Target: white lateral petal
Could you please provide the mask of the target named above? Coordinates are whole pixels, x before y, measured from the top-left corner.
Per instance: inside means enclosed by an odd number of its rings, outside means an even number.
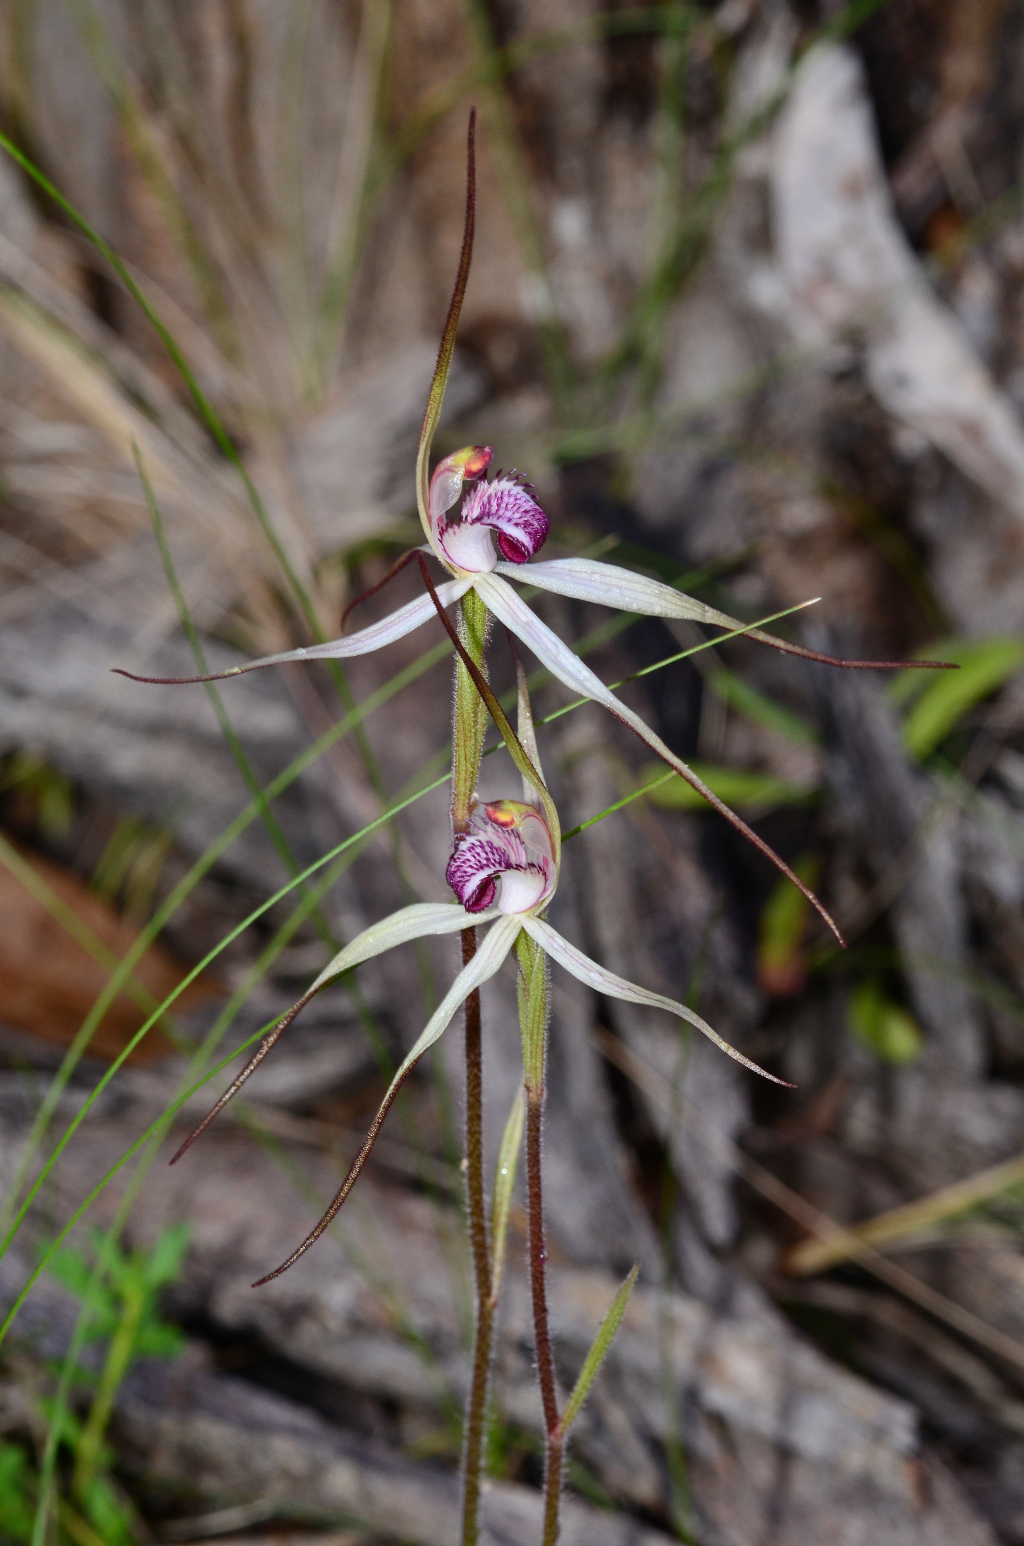
[[[795,643],[746,624],[663,583],[612,565],[581,557],[522,566],[498,562],[495,567],[496,572],[543,589],[639,614],[704,622],[730,631],[743,630],[745,636],[784,652],[813,659],[823,658]],[[878,662],[879,667],[896,663]],[[832,664],[843,664],[825,656]]]
[[[516,669],[518,712],[517,733],[526,754],[539,776],[544,778],[538,749],[526,674],[521,661],[516,653]],[[532,781],[523,775],[523,797],[526,802],[541,806],[540,793]]]
[[[229,676],[272,665],[323,659],[341,659],[372,652],[403,637],[437,615],[431,596],[425,595],[403,606],[380,621],[341,639],[280,653],[248,662],[223,674]],[[443,606],[447,607],[462,597],[474,582],[472,575],[437,585],[437,593]]]
[[[415,1063],[441,1035],[461,1005],[476,988],[496,972],[508,954],[521,928],[520,919],[502,918],[487,935],[471,961],[461,971],[448,993],[396,1073],[360,1150],[353,1162],[343,1183],[326,1212],[303,1242],[282,1265],[252,1286],[259,1286],[287,1270],[323,1233],[343,1205],[372,1150],[383,1123],[403,1081]]]
[[[585,697],[602,704],[626,724],[667,763],[683,776],[708,802],[773,860],[786,874],[790,874],[767,846],[662,740],[641,718],[624,704],[531,610],[504,580],[493,574],[476,576],[476,589],[495,616],[529,646],[539,661],[569,688]]]
[[[400,1082],[419,1059],[440,1037],[459,1008],[473,991],[497,972],[508,955],[522,926],[523,920],[518,917],[502,917],[485,936],[472,959],[459,973],[445,997],[399,1068],[392,1083],[392,1088]],[[469,923],[479,923],[482,917],[495,916],[489,913],[468,918]]]
[[[365,930],[339,952],[317,978],[309,992],[314,993],[339,974],[403,943],[424,937],[458,932],[466,928],[485,923],[500,916],[496,908],[472,916],[460,903],[417,903],[401,909]]]
[[[628,1002],[664,1010],[687,1021],[706,1036],[726,1054],[752,1071],[780,1084],[784,1082],[769,1074],[726,1042],[698,1015],[680,1002],[644,989],[603,968],[574,947],[547,923],[539,918],[525,917],[522,922],[525,929],[542,949],[576,978],[602,994]]]
[[[775,865],[804,895],[832,930],[841,945],[845,943],[837,925],[808,886],[753,829],[729,808],[682,759],[678,757],[640,717],[622,703],[600,680],[531,610],[503,579],[493,574],[477,577],[476,588],[496,617],[522,639],[551,673],[572,689],[606,707],[630,728]]]
[[[506,563],[496,564],[497,572],[525,583],[577,599],[588,600],[611,607],[640,614],[698,621],[730,628],[743,628],[744,624],[664,583],[615,565],[584,558],[569,558],[520,566]]]

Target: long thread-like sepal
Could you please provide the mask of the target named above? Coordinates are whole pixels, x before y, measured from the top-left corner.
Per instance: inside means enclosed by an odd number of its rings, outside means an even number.
[[[458,270],[443,331],[433,378],[429,392],[418,448],[416,470],[416,487],[418,509],[427,539],[431,541],[431,526],[429,514],[429,455],[440,415],[453,352],[456,333],[471,266],[475,228],[475,145],[476,111],[475,106],[470,112],[467,138],[467,189],[463,239]]]

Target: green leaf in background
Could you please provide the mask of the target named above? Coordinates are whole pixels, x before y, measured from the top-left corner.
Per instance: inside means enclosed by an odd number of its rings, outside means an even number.
[[[757,961],[758,982],[763,991],[778,997],[790,997],[800,993],[806,983],[807,963],[803,940],[810,909],[807,899],[787,877],[781,876],[773,888],[760,916]],[[816,887],[821,866],[817,855],[807,852],[794,863],[794,870],[809,887]]]
[[[191,1226],[186,1222],[166,1228],[160,1235],[145,1260],[144,1274],[147,1287],[156,1288],[175,1282],[179,1277],[191,1234]]]
[[[923,1049],[923,1037],[918,1025],[906,1009],[887,996],[878,981],[870,979],[858,985],[851,997],[848,1008],[848,1022],[851,1034],[884,1062],[901,1065],[916,1061]]]
[[[31,1541],[35,1512],[33,1478],[27,1454],[16,1444],[5,1442],[0,1444],[0,1538],[18,1543]]]
[[[750,720],[780,735],[795,745],[813,747],[820,745],[820,737],[814,726],[777,704],[768,696],[725,667],[716,667],[705,675],[705,684],[731,707]],[[907,675],[921,674],[908,671]]]
[[[137,1539],[132,1513],[126,1499],[118,1496],[118,1492],[105,1476],[96,1476],[90,1483],[82,1504],[83,1513],[92,1525],[105,1546],[135,1546]],[[105,1454],[104,1459],[108,1461],[114,1457]]]
[[[597,1333],[561,1419],[560,1425],[563,1435],[567,1433],[584,1405],[622,1319],[639,1272],[639,1261],[633,1268],[615,1295]]]
[[[961,669],[954,672],[938,672],[926,679],[922,673],[909,670],[898,673],[890,688],[890,696],[898,705],[913,700],[903,722],[903,740],[908,751],[916,760],[922,760],[932,753],[965,713],[1024,667],[1024,640],[1011,637],[996,637],[980,641],[949,640],[928,652],[935,658],[956,661]]]
[[[493,1193],[491,1227],[491,1300],[497,1304],[504,1263],[507,1232],[525,1116],[525,1092],[521,1084],[508,1117],[500,1146]]]
[[[718,797],[731,806],[762,809],[805,802],[813,796],[814,791],[762,772],[704,763],[694,761],[689,765]],[[675,775],[650,792],[648,798],[664,809],[706,810],[708,802],[679,775]],[[662,763],[653,763],[642,769],[641,782],[653,781],[665,769]]]

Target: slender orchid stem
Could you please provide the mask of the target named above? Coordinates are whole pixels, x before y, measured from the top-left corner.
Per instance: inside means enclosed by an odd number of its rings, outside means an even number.
[[[478,989],[466,1000],[465,1012],[466,1110],[465,1122],[466,1140],[468,1222],[476,1291],[476,1316],[471,1381],[464,1425],[462,1546],[477,1546],[479,1535],[479,1515],[495,1305],[492,1289],[483,1169],[482,1077],[483,1073],[480,994]],[[476,931],[470,928],[462,933],[463,965],[467,965],[476,952]]]
[[[543,1209],[542,1178],[542,1136],[544,1088],[527,1084],[526,1141],[528,1205],[528,1245],[536,1359],[545,1428],[544,1523],[542,1546],[554,1546],[558,1536],[564,1441],[561,1433],[553,1355],[549,1326],[546,1289],[546,1250]]]
[[[476,990],[465,1004],[465,1130],[468,1227],[475,1283],[476,1309],[471,1379],[464,1421],[462,1525],[462,1546],[478,1546],[480,1525],[479,1519],[496,1301],[489,1247],[483,1163],[483,1073],[480,993]],[[482,752],[487,711],[461,656],[455,662],[452,803],[452,824],[456,835],[468,829]],[[480,676],[485,676],[485,655],[489,616],[482,602],[472,595],[460,605],[458,635],[467,656]],[[468,965],[476,951],[476,930],[467,928],[462,935],[463,966]]]
[[[516,952],[520,968],[519,1009],[523,1045],[526,1133],[528,1224],[528,1253],[537,1369],[545,1431],[545,1453],[543,1546],[554,1546],[558,1536],[565,1435],[559,1413],[553,1353],[550,1334],[546,1290],[546,1252],[542,1181],[542,1143],[547,1031],[549,1001],[546,957],[525,932],[517,941]]]

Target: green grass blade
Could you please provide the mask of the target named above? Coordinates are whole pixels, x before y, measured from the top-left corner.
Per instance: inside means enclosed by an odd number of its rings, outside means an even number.
[[[155,330],[172,363],[182,379],[197,411],[221,451],[239,476],[249,503],[308,624],[319,640],[324,637],[309,593],[291,562],[258,491],[219,415],[202,389],[175,338],[126,266],[111,247],[78,210],[6,134],[0,132],[0,145],[33,181],[64,213],[110,265]]]
[[[563,1435],[567,1433],[583,1407],[624,1315],[631,1294],[639,1273],[639,1261],[634,1266],[614,1297],[604,1318],[584,1364],[560,1421],[560,1427]]]
[[[294,877],[301,868],[271,808],[224,706],[223,699],[215,684],[209,681],[204,685],[223,736],[238,767],[247,790],[259,808],[259,816],[285,866],[286,872]],[[201,674],[208,674],[209,669],[204,650],[181,587],[168,542],[161,512],[138,445],[133,443],[133,452],[169,588],[178,610],[180,620]],[[323,941],[337,951],[338,943],[322,913],[318,908],[312,916]]]
[[[815,797],[816,790],[803,788],[786,780],[757,771],[697,762],[689,765],[718,797],[733,806],[761,809],[804,803]],[[707,808],[705,799],[678,775],[674,774],[672,780],[659,780],[645,788],[656,804],[666,809],[699,810]],[[659,764],[650,764],[646,770],[650,775]]]
[[[963,715],[1017,673],[1024,665],[1024,640],[1012,637],[1001,637],[973,643],[955,642],[942,651],[943,657],[959,662],[960,670],[938,673],[925,684],[906,716],[903,726],[903,740],[908,751],[916,760],[923,760],[934,751]],[[906,691],[900,678],[914,674],[908,671],[897,678],[896,696]]]
[[[385,825],[397,812],[411,804],[427,791],[420,791],[397,803],[308,867],[254,910],[228,933],[184,978],[149,1018],[104,1073],[57,1143],[25,1197],[0,1247],[0,1258],[5,1253],[26,1215],[31,1204],[80,1124],[106,1086],[156,1022],[195,979],[217,959],[228,945],[281,900],[301,885],[304,881],[373,831]],[[447,774],[435,781],[433,787],[439,787],[447,781]]]
[[[649,795],[670,780],[679,776],[674,770],[670,769],[661,773],[651,781],[644,784],[628,795],[610,805],[563,834],[563,843],[573,838],[644,795]]]
[[[523,1086],[520,1085],[506,1122],[499,1150],[492,1201],[491,1226],[491,1304],[497,1306],[504,1264],[508,1224],[525,1119],[525,1096]]]
[[[820,737],[816,729],[805,720],[783,708],[735,673],[719,665],[705,675],[705,684],[729,705],[754,723],[773,731],[798,746],[813,748],[820,744]],[[918,671],[905,674],[920,676]]]

